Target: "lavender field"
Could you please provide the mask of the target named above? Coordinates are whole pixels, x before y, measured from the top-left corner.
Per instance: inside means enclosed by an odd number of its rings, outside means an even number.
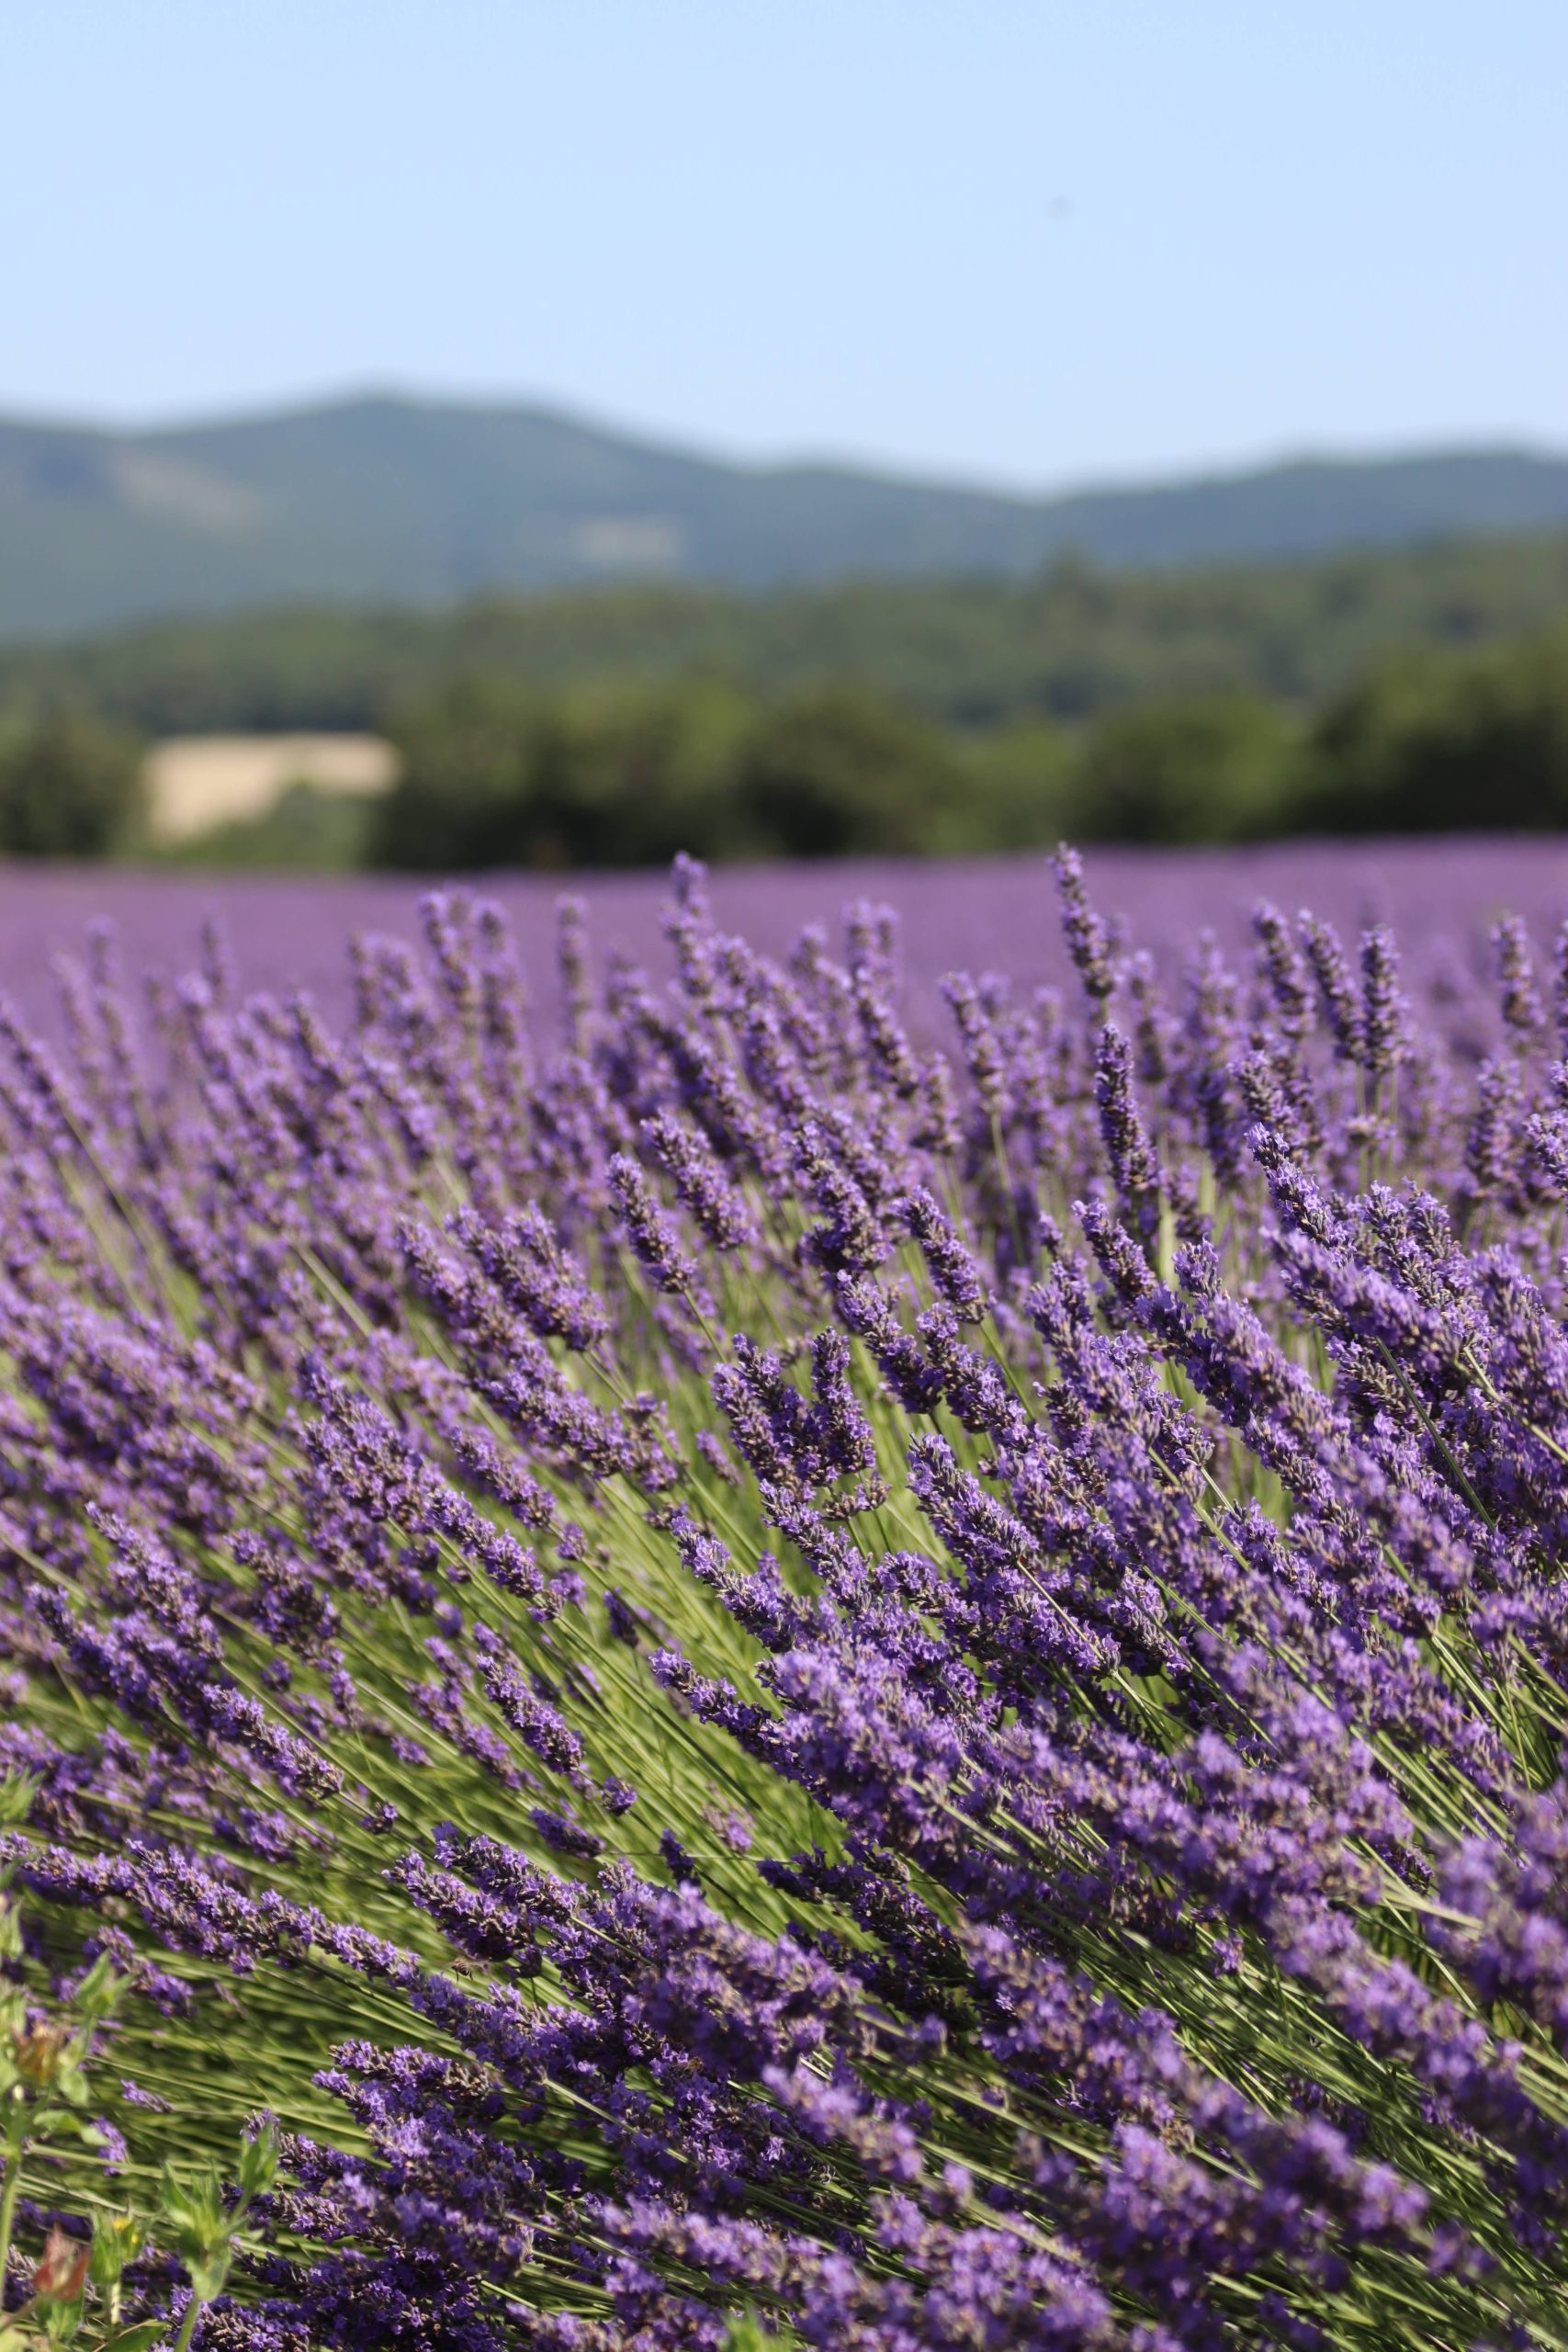
[[[585,884],[586,915],[534,881],[464,891],[6,879],[0,1086],[0,2349],[73,2341],[96,2352],[1568,2352],[1568,856],[1486,842],[1011,865],[790,871]]]
[[[1393,924],[1416,957],[1468,954],[1501,912],[1517,912],[1545,940],[1568,911],[1568,843],[1540,837],[1376,842],[1283,844],[1237,851],[1093,850],[1086,860],[1092,891],[1108,914],[1124,919],[1134,944],[1167,960],[1209,925],[1230,950],[1245,940],[1250,906],[1264,897],[1292,910],[1309,905],[1348,933],[1377,921]],[[350,1001],[344,943],[359,928],[415,936],[419,886],[386,877],[303,879],[172,875],[0,864],[0,985],[37,1021],[52,1017],[51,955],[80,946],[89,922],[105,916],[115,923],[130,969],[194,967],[206,917],[223,923],[242,988],[306,987],[332,1019],[344,1016]],[[1066,967],[1047,860],[1025,858],[760,866],[718,873],[712,887],[717,916],[767,955],[782,955],[807,923],[837,924],[845,906],[865,896],[894,902],[901,912],[906,980],[921,1020],[938,1015],[937,984],[947,970],[1003,968],[1018,987],[1061,982]],[[568,886],[584,900],[597,943],[666,970],[660,918],[667,886],[660,874],[570,878],[491,873],[475,887],[505,911],[525,966],[547,971],[556,900]],[[549,1023],[554,999],[541,988],[536,1016]]]

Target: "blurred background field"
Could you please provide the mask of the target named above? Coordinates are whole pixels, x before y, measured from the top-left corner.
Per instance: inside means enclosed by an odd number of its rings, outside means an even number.
[[[682,848],[715,859],[1004,853],[1077,839],[1179,845],[1327,834],[1557,828],[1568,816],[1568,537],[1547,533],[1242,567],[1104,571],[1070,558],[1024,579],[896,579],[751,593],[670,584],[471,603],[447,611],[302,609],[172,622],[83,640],[0,649],[0,849],[14,854],[119,856],[230,868],[469,870],[659,865]]]
[[[1377,922],[1393,924],[1404,942],[1412,985],[1454,998],[1491,970],[1490,926],[1504,913],[1518,914],[1546,952],[1568,910],[1568,841],[1431,837],[1391,842],[1289,842],[1224,849],[1095,848],[1084,860],[1095,901],[1182,995],[1195,943],[1207,932],[1233,956],[1247,951],[1253,907],[1268,899],[1290,913],[1307,906],[1350,935]],[[160,871],[65,863],[0,867],[0,985],[27,1019],[61,1036],[60,956],[81,962],[93,925],[109,924],[122,968],[168,984],[209,964],[206,940],[214,924],[241,991],[304,991],[333,1023],[350,1021],[354,1001],[349,942],[364,933],[418,938],[420,891],[404,876]],[[950,1022],[939,984],[952,971],[1002,972],[1019,998],[1042,986],[1071,998],[1076,984],[1065,958],[1053,875],[1043,856],[923,860],[863,859],[721,866],[709,876],[716,920],[767,954],[785,956],[809,924],[839,944],[846,914],[863,900],[892,909],[897,921],[901,999],[919,1033],[945,1036]],[[503,909],[516,940],[534,1024],[542,1041],[559,1040],[561,1008],[556,957],[558,907],[565,891],[583,905],[599,956],[621,956],[656,976],[670,970],[668,873],[532,874],[512,870],[485,875],[475,892]]]

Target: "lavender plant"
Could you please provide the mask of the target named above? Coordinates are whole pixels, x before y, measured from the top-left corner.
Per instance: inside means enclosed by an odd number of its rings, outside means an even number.
[[[265,2120],[243,2140],[234,2195],[213,2167],[192,2179],[165,2165],[154,2224],[161,2242],[177,2251],[185,2274],[176,2323],[161,2316],[126,2324],[123,2311],[127,2270],[151,2254],[148,2222],[133,2211],[115,2211],[102,2197],[90,2219],[49,2212],[47,2241],[19,2289],[21,2301],[0,2301],[0,2352],[28,2352],[28,2347],[78,2344],[84,2352],[147,2352],[169,2335],[186,2352],[203,2311],[222,2289],[248,2210],[276,2176],[276,2132]],[[44,2187],[71,2143],[97,2151],[110,2174],[122,2170],[127,2154],[122,2135],[105,2119],[88,2122],[89,2075],[118,2003],[122,1984],[102,1952],[51,2009],[37,2005],[28,1983],[28,1951],[19,1905],[8,1893],[8,1873],[0,1882],[0,2283],[11,2284],[11,2251],[25,2185]],[[0,1780],[0,1821],[25,1820],[35,1791],[26,1780]],[[36,2199],[27,2199],[31,2217],[39,2215]]]
[[[170,2265],[127,2271],[122,2313],[206,2352],[850,2348],[850,2352],[1217,2352],[1217,2347],[1568,2346],[1567,1341],[1568,985],[1504,923],[1488,976],[1418,997],[1385,930],[1348,949],[1324,924],[1262,907],[1240,967],[1205,941],[1176,973],[1131,952],[1057,862],[1078,1002],[955,976],[949,1047],[905,1023],[893,918],[869,906],[775,964],[712,922],[698,867],[676,866],[668,983],[613,957],[596,978],[576,909],[562,922],[563,1046],[542,1051],[499,915],[455,893],[427,902],[424,951],[363,938],[344,1035],[302,995],[237,1000],[226,957],[136,1003],[102,934],[63,976],[64,1055],[0,1014],[0,1642],[8,1663],[0,1761],[29,1792],[0,1849],[33,1927],[10,1966],[62,1996],[112,1970],[116,2193],[151,2223],[166,2163]],[[258,2109],[278,2118],[277,2173],[207,2174]],[[51,2152],[53,2207],[102,2204],[101,2145]]]

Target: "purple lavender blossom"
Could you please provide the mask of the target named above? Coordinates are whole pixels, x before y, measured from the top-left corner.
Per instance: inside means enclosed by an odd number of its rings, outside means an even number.
[[[1470,956],[1391,932],[1244,907],[1175,957],[1104,921],[1070,853],[1056,876],[1075,1007],[987,953],[922,1001],[879,897],[787,946],[720,928],[727,881],[682,862],[662,933],[591,958],[581,910],[562,911],[559,1016],[532,1013],[502,910],[446,891],[425,902],[422,946],[363,938],[347,990],[253,995],[221,943],[133,1005],[103,940],[62,971],[63,1052],[0,1018],[0,1903],[18,2066],[51,2064],[39,2021],[100,1957],[129,1980],[96,2144],[42,2150],[16,2211],[32,2261],[57,2197],[130,2196],[260,2106],[280,2113],[284,2165],[197,2347],[410,2346],[437,2352],[727,2352],[757,2338],[854,2352],[1201,2352],[1560,2345],[1568,2227],[1568,1613],[1559,1566],[1568,1551],[1568,1075],[1553,1059],[1539,903]],[[158,2245],[124,2287],[150,2324],[183,2309],[177,2247]]]

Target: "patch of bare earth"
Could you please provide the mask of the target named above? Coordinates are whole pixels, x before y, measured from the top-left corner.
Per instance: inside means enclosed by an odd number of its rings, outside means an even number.
[[[345,733],[167,738],[151,748],[142,769],[149,827],[154,840],[165,845],[191,840],[221,824],[265,816],[291,785],[303,782],[327,792],[373,796],[389,789],[397,774],[397,755],[389,744],[375,736]]]

